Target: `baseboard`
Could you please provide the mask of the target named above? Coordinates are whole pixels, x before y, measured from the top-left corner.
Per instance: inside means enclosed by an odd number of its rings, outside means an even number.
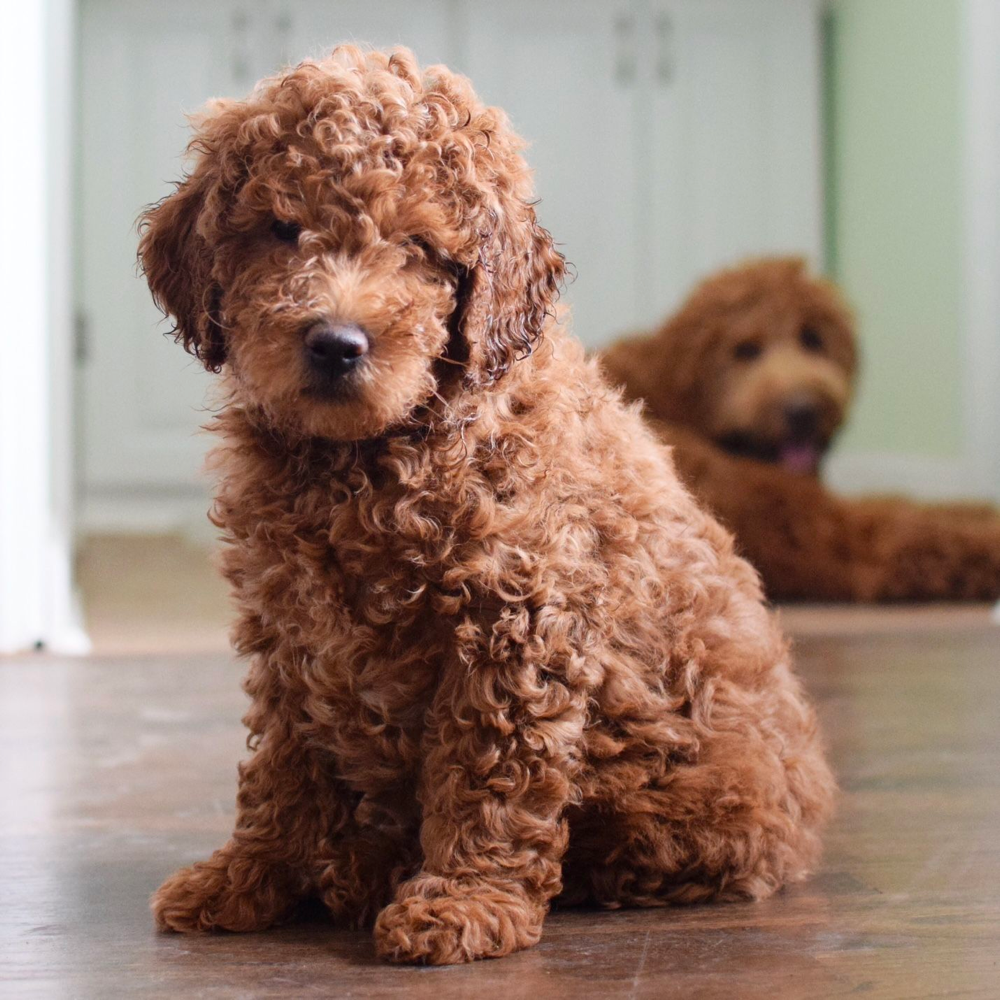
[[[824,479],[834,490],[847,494],[902,494],[931,502],[968,499],[1000,502],[1000,483],[990,482],[988,471],[969,458],[943,458],[892,453],[843,453],[831,456],[824,468]]]
[[[149,493],[130,491],[117,493],[105,492],[91,493],[81,498],[78,509],[76,525],[78,535],[105,534],[181,534],[196,541],[209,541],[217,535],[217,530],[209,521],[207,515],[211,501],[207,492]]]

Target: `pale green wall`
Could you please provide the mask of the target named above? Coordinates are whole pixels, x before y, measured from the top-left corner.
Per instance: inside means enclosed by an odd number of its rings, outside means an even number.
[[[951,456],[958,452],[961,434],[960,365],[960,125],[959,0],[833,0],[827,34],[827,248],[829,269],[857,310],[863,353],[861,390],[851,423],[840,444],[843,450]]]

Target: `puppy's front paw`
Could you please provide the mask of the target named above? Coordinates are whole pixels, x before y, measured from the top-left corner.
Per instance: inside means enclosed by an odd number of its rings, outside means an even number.
[[[529,901],[523,892],[483,882],[465,882],[420,875],[401,886],[396,902],[383,909],[376,922],[375,937],[378,954],[391,961],[440,965],[467,962],[482,958],[496,958],[533,945],[540,939],[545,908]]]
[[[280,879],[274,867],[256,860],[234,856],[220,850],[209,860],[178,871],[163,883],[151,899],[151,906],[158,929],[185,932],[216,930],[247,931],[264,929],[279,920],[295,902],[285,880]]]

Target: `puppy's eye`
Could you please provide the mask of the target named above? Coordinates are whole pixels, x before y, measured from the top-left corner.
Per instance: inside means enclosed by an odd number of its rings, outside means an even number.
[[[740,361],[751,361],[759,357],[763,350],[761,345],[758,341],[752,340],[745,340],[736,344],[733,351],[734,357]]]
[[[429,242],[420,236],[412,236],[405,239],[405,244],[408,249],[415,249],[420,251],[427,260],[433,260],[437,257],[433,248]]]
[[[277,219],[275,219],[271,226],[271,232],[275,237],[283,242],[291,244],[297,243],[301,232],[301,226],[294,222]]]
[[[824,345],[821,335],[812,327],[803,327],[800,332],[799,337],[801,346],[806,350],[812,352],[822,352]]]
[[[440,282],[445,281],[454,276],[456,267],[455,263],[451,260],[446,252],[440,250],[427,240],[418,236],[405,238],[403,246],[407,254],[407,260],[404,266],[409,269],[420,269],[421,274],[428,280]]]

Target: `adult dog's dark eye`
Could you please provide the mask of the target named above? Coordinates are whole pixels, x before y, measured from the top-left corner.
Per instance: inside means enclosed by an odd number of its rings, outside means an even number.
[[[272,234],[281,241],[292,244],[297,243],[301,232],[301,226],[294,222],[276,219],[272,223],[271,230]]]
[[[822,352],[824,345],[823,340],[820,334],[812,327],[803,327],[800,332],[799,339],[802,346],[805,350],[812,352]]]
[[[734,357],[740,361],[751,361],[759,357],[763,350],[761,345],[758,341],[752,340],[745,340],[736,344],[733,351]]]

